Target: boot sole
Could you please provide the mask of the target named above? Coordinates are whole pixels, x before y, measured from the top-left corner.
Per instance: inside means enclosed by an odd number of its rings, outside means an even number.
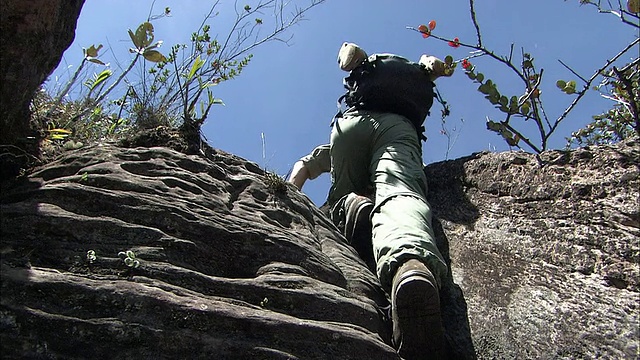
[[[441,319],[439,297],[437,287],[420,271],[409,271],[399,282],[395,291],[395,309],[397,322],[396,326],[402,335],[398,349],[399,355],[406,359],[418,359],[437,358],[440,353],[444,335]]]

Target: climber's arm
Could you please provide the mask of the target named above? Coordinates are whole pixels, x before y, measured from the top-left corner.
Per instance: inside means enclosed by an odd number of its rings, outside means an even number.
[[[298,189],[302,189],[305,182],[309,179],[313,180],[323,173],[329,172],[331,167],[330,154],[330,148],[329,144],[317,146],[309,155],[302,158],[294,164],[290,175],[288,181],[294,184]]]
[[[309,178],[309,172],[301,159],[295,163],[293,167],[288,181],[294,184],[298,189],[302,189],[304,184]]]

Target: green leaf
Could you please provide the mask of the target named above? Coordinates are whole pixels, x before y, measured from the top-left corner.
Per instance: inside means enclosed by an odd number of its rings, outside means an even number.
[[[516,96],[512,96],[509,103],[509,112],[512,113],[517,113],[518,111],[518,99]]]
[[[447,55],[444,60],[445,64],[450,65],[452,64],[454,60],[452,56],[448,55]]]
[[[213,104],[216,104],[225,106],[224,101],[223,103],[222,99],[217,98],[213,100]]]
[[[133,251],[129,250],[126,252],[126,256],[130,258],[135,259],[135,253]]]
[[[249,11],[251,10],[251,6],[247,5],[245,5],[244,8],[245,11]]]
[[[518,146],[518,143],[520,139],[520,136],[516,134],[511,140],[513,142],[506,141],[512,146]]]
[[[140,49],[142,47],[138,41],[134,33],[133,33],[129,28],[128,33],[136,49]]]
[[[529,107],[528,103],[524,103],[521,107],[521,110],[522,114],[527,115],[530,111],[530,105]]]
[[[105,63],[98,59],[94,58],[90,58],[89,60],[88,58],[88,61],[101,65],[106,65]]]
[[[478,73],[476,77],[477,81],[482,82],[483,82],[484,78],[484,75],[482,73]]]
[[[509,113],[509,108],[508,108],[504,105],[502,105],[498,108],[502,111],[506,113]]]
[[[505,126],[501,124],[502,126],[502,127],[499,132],[500,132],[501,135],[505,140],[513,138],[513,135]]]
[[[128,32],[131,39],[136,49],[141,49],[145,48],[150,45],[153,41],[154,37],[153,33],[154,29],[152,24],[148,22],[143,22],[136,30],[135,35],[129,28]]]
[[[467,75],[471,80],[475,80],[476,78],[476,74],[474,72],[470,71],[465,73],[467,74]]]
[[[201,89],[204,89],[212,87],[218,85],[218,83],[213,81],[209,81],[205,83],[202,83],[200,86]]]
[[[48,130],[49,134],[48,139],[53,140],[60,140],[64,139],[70,134],[72,134],[72,132],[68,130],[60,128],[56,128]]]
[[[71,134],[72,132],[72,131],[65,129],[59,128],[56,128],[48,130],[50,133],[54,133]]]
[[[155,49],[159,47],[163,44],[163,41],[159,41],[154,44],[150,45],[145,48],[145,51]]]
[[[567,83],[563,80],[558,80],[556,83],[556,85],[559,89],[564,90],[565,86],[566,88]]]
[[[97,48],[93,45],[87,49],[85,51],[85,56],[88,57],[94,57],[94,58],[98,56],[98,54],[99,50],[104,46],[101,44],[99,44]]]
[[[136,31],[136,36],[142,48],[149,46],[153,41],[154,37],[153,33],[154,29],[153,25],[149,22],[145,22],[140,25]]]
[[[198,55],[194,61],[194,62],[190,71],[187,77],[188,80],[191,80],[197,71],[204,65],[205,61],[201,59],[199,55]]]
[[[508,103],[508,100],[506,96],[501,96],[499,100],[499,103],[504,106],[506,107]]]
[[[166,58],[159,51],[155,50],[147,50],[143,52],[143,54],[144,58],[149,61],[156,63],[166,61]]]
[[[488,130],[489,130],[497,132],[501,131],[504,127],[504,125],[498,122],[493,122],[495,121],[488,120],[486,125]]]
[[[90,83],[89,88],[89,92],[93,91],[96,87],[105,81],[112,75],[112,71],[108,69],[106,69],[96,76],[94,80]]]
[[[491,87],[486,83],[483,83],[485,84],[481,84],[478,88],[479,89],[477,90],[486,95],[490,93],[490,91]]]

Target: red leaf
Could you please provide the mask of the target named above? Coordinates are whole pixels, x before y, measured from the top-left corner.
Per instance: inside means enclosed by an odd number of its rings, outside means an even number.
[[[430,30],[434,30],[436,26],[436,22],[435,20],[431,20],[428,24],[428,26]]]

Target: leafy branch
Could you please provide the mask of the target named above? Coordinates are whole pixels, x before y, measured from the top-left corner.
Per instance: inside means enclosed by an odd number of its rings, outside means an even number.
[[[406,28],[421,33],[424,38],[433,38],[447,43],[454,48],[460,47],[470,49],[470,55],[454,62],[452,66],[460,63],[471,80],[479,85],[478,89],[492,105],[506,115],[502,121],[494,121],[487,117],[487,129],[497,133],[511,146],[520,147],[520,141],[538,154],[547,149],[548,141],[560,124],[575,107],[591,87],[592,83],[609,67],[637,45],[640,40],[636,39],[609,60],[587,80],[561,61],[567,69],[585,83],[581,91],[576,91],[577,82],[560,80],[555,83],[564,93],[576,95],[569,107],[552,123],[545,112],[541,96],[540,85],[543,78],[544,69],[537,70],[534,64],[534,58],[528,53],[522,51],[519,66],[514,63],[514,47],[512,43],[508,55],[500,56],[485,47],[475,9],[475,0],[469,0],[471,17],[476,32],[477,44],[463,43],[457,38],[446,38],[433,33],[437,23],[433,20],[426,25]],[[498,91],[497,84],[480,72],[469,60],[479,57],[488,57],[504,65],[525,84],[524,94],[507,97]],[[629,17],[638,19],[638,0],[628,0],[628,11],[623,10],[620,2],[618,11],[603,9],[599,1],[595,3],[588,0],[580,0],[584,4],[596,5],[600,12],[611,13],[621,18],[622,22],[638,28],[637,24],[626,21]],[[514,118],[522,118],[526,123],[529,119],[535,124],[539,135],[539,143],[524,136],[523,131],[509,123]],[[638,98],[632,90],[627,90],[627,96],[634,105],[626,106],[635,118],[635,129],[640,129],[637,118]],[[634,82],[627,78],[620,78],[625,73],[614,69],[613,73],[618,74],[618,82],[625,84],[624,89],[634,89]],[[637,63],[637,55],[633,63]]]
[[[565,119],[566,117],[573,109],[590,88],[593,82],[599,76],[607,69],[617,60],[623,55],[640,43],[640,38],[636,38],[635,40],[628,45],[621,51],[616,55],[607,61],[604,66],[597,70],[593,74],[589,79],[585,79],[578,75],[571,69],[563,63],[563,65],[569,69],[573,73],[578,77],[585,83],[582,90],[578,92],[576,97],[555,122],[553,128],[555,129],[561,121]],[[631,65],[638,64],[638,59],[637,57]],[[638,111],[635,111],[635,117],[637,118]]]
[[[236,78],[249,63],[252,57],[249,52],[259,46],[271,41],[278,41],[288,44],[291,38],[282,37],[291,27],[304,19],[304,14],[312,8],[324,2],[324,0],[309,0],[308,4],[302,7],[295,6],[284,0],[259,1],[255,4],[241,6],[236,1],[235,6],[236,17],[228,33],[219,41],[219,36],[210,35],[211,26],[205,22],[215,16],[219,1],[214,2],[197,30],[191,36],[191,46],[180,44],[172,47],[167,58],[148,70],[148,74],[153,77],[150,87],[143,87],[135,92],[144,106],[160,109],[167,112],[180,114],[182,122],[180,127],[189,144],[195,144],[191,152],[198,152],[201,134],[200,128],[207,118],[213,105],[224,105],[222,100],[214,96],[212,88],[222,82]],[[266,24],[262,17],[269,12],[273,28],[264,34],[262,30]],[[293,11],[289,14],[285,13],[293,5]]]
[[[243,6],[236,2],[235,7],[236,18],[229,31],[222,34],[210,34],[212,26],[206,23],[215,18],[220,0],[212,4],[197,30],[191,36],[189,43],[172,45],[165,56],[158,49],[163,41],[154,41],[154,27],[150,21],[171,15],[168,7],[159,15],[152,15],[154,2],[145,21],[134,31],[127,31],[133,45],[129,50],[133,55],[125,66],[120,67],[116,75],[109,68],[93,75],[82,83],[87,86],[74,94],[75,100],[60,101],[69,95],[74,84],[79,82],[89,63],[106,66],[98,57],[102,45],[92,46],[84,51],[84,57],[80,65],[60,92],[53,97],[43,93],[39,100],[33,103],[43,107],[34,112],[39,123],[46,124],[49,144],[71,137],[75,139],[81,136],[88,140],[96,140],[129,129],[154,128],[161,125],[179,130],[188,146],[186,153],[198,153],[202,144],[201,127],[214,105],[224,105],[221,99],[214,96],[212,87],[238,76],[249,63],[252,57],[249,52],[268,42],[275,41],[289,44],[292,36],[284,36],[292,27],[302,21],[306,12],[325,0],[307,0],[293,4],[285,0],[259,0]],[[130,76],[135,69],[139,70],[140,77]],[[120,98],[108,100],[115,92]],[[59,120],[66,121],[64,126],[56,124]],[[79,141],[73,146],[83,146]]]

